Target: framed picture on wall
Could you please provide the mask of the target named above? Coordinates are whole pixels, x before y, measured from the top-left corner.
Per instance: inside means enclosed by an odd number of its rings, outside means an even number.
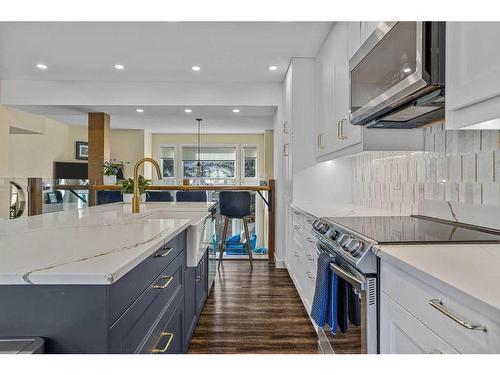
[[[80,160],[88,160],[88,142],[78,141],[76,141],[76,148],[75,155],[75,159]]]

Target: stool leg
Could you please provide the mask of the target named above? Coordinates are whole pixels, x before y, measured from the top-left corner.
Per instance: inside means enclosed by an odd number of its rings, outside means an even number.
[[[252,268],[253,268],[252,259],[252,251],[251,246],[250,239],[247,222],[245,216],[243,219],[244,228],[246,239],[247,246],[249,255],[249,259],[251,267]]]
[[[220,254],[219,255],[219,261],[218,268],[220,268],[221,263],[222,263],[224,247],[225,247],[225,243],[227,236],[228,226],[229,222],[229,218],[227,217],[225,217],[224,227],[219,250]]]

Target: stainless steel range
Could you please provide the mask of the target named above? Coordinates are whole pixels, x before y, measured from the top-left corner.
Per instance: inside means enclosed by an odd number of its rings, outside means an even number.
[[[349,322],[347,332],[343,334],[339,332],[333,334],[328,326],[319,329],[318,334],[320,348],[323,353],[337,353],[347,354],[378,353],[377,322],[377,257],[371,250],[372,244],[357,234],[337,224],[331,220],[323,218],[313,221],[313,230],[317,239],[316,245],[318,252],[325,252],[331,256],[330,270],[346,282],[353,291],[354,295],[358,298],[360,325],[355,325]]]
[[[372,217],[333,217],[317,219],[313,223],[313,228],[316,238],[317,251],[326,253],[331,256],[330,270],[347,283],[359,300],[360,325],[349,324],[347,332],[333,334],[327,325],[318,331],[320,347],[323,352],[348,353],[378,353],[378,307],[377,303],[378,297],[378,260],[376,254],[377,246],[385,244],[407,244],[470,243],[500,243],[500,231],[420,216],[374,216]]]

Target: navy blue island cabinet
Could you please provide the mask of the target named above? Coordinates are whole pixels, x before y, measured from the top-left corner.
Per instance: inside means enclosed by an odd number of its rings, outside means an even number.
[[[36,336],[45,338],[45,350],[49,353],[186,353],[208,290],[207,267],[207,252],[197,267],[186,267],[186,232],[184,231],[152,254],[114,283],[107,285],[0,285],[0,337]]]

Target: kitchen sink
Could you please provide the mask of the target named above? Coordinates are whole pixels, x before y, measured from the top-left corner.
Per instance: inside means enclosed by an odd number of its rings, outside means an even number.
[[[215,229],[215,220],[212,216],[212,212],[193,212],[171,211],[162,211],[144,215],[139,219],[141,220],[181,219],[187,219],[192,221],[187,229],[187,247],[186,251],[187,257],[187,267],[196,267],[207,249],[210,246]]]

